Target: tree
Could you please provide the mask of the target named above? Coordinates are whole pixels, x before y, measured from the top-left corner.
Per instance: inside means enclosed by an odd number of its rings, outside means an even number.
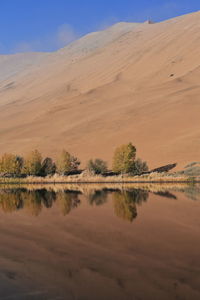
[[[101,174],[107,171],[107,164],[106,162],[102,160],[97,158],[98,159],[92,160],[92,159],[88,161],[87,165],[87,169],[91,172],[94,172],[96,174]]]
[[[6,173],[12,175],[20,175],[22,169],[23,163],[23,158],[20,157],[13,154],[6,153],[1,157],[0,162],[0,172],[2,173]]]
[[[131,171],[132,175],[139,175],[143,173],[143,172],[147,172],[149,169],[147,163],[148,162],[142,161],[139,157],[136,161],[135,159],[133,170]]]
[[[113,160],[113,171],[116,172],[123,173],[127,173],[131,172],[132,169],[133,171],[134,166],[134,162],[136,154],[136,150],[135,146],[132,145],[132,143],[128,143],[130,144],[126,144],[119,147],[115,150]]]
[[[40,172],[41,176],[44,176],[51,175],[55,174],[56,170],[56,166],[52,159],[48,157],[44,159],[42,163]]]
[[[24,173],[28,175],[39,176],[41,171],[42,156],[40,152],[37,150],[32,150],[27,156],[25,160],[24,167],[23,169]]]
[[[71,168],[70,172],[73,171],[74,171],[78,170],[79,164],[80,166],[80,161],[77,157],[73,156],[70,155],[70,160],[71,164],[70,162]]]
[[[64,175],[70,172],[77,170],[79,165],[80,165],[80,161],[75,157],[70,154],[70,153],[65,150],[63,150],[58,160],[57,161],[57,172],[62,175]]]

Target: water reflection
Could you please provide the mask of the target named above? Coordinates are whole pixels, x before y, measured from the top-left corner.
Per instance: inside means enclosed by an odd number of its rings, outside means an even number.
[[[70,213],[71,210],[78,207],[78,204],[79,206],[81,202],[78,196],[80,193],[76,191],[69,191],[63,190],[65,191],[61,191],[57,192],[56,197],[57,202],[58,200],[59,206],[61,211],[64,216]]]
[[[195,185],[191,184],[189,185],[185,188],[180,190],[183,192],[184,192],[187,197],[192,200],[196,201],[200,200],[200,187],[199,185]]]
[[[108,196],[108,194],[110,191],[106,189],[101,189],[103,190],[96,190],[89,194],[88,199],[90,205],[101,205],[107,202]]]
[[[200,268],[199,252],[200,248],[199,233],[200,223],[199,219],[200,207],[200,191],[199,186],[183,185],[117,185],[84,184],[80,185],[55,185],[6,186],[0,185],[0,237],[1,241],[0,254],[0,299],[114,299],[118,300],[127,299],[200,299],[200,284],[199,280]]]
[[[177,199],[177,197],[175,195],[168,191],[157,191],[159,192],[154,192],[154,194],[159,196],[173,199]]]
[[[165,186],[157,186],[153,185],[149,186],[145,186],[138,188],[134,188],[127,186],[118,186],[110,187],[92,186],[94,185],[87,186],[75,185],[66,189],[65,187],[54,186],[38,187],[37,186],[31,187],[21,187],[23,188],[15,187],[12,188],[0,186],[0,209],[6,213],[11,213],[23,209],[34,216],[38,216],[44,208],[50,209],[56,202],[63,216],[67,215],[81,204],[82,198],[79,196],[85,196],[90,206],[98,206],[103,205],[109,201],[113,204],[113,209],[116,216],[124,220],[131,222],[138,216],[137,207],[148,200],[149,194],[152,193],[162,197],[173,199],[177,199],[177,196],[173,193],[178,191],[184,193],[189,199],[196,200],[200,200],[200,190],[199,186],[190,186],[190,185],[178,187],[173,187],[171,190]]]
[[[114,205],[114,210],[116,215],[121,218],[132,222],[134,218],[138,217],[137,216],[137,212],[136,203],[135,201],[137,199],[133,196],[135,196],[135,191],[134,193],[127,191],[123,191],[125,192],[115,192],[114,195],[113,199]]]

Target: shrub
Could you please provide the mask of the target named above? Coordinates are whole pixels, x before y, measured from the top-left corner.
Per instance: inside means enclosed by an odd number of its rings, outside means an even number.
[[[93,160],[89,160],[87,164],[87,169],[91,172],[97,174],[101,174],[107,171],[107,164],[106,162],[102,160],[97,158],[98,159]]]
[[[183,172],[181,173],[187,176],[200,176],[200,162],[193,162],[184,167],[184,170],[180,171]]]
[[[131,172],[134,168],[134,162],[136,154],[136,150],[135,146],[132,145],[132,143],[128,143],[130,144],[123,145],[117,148],[115,151],[113,159],[113,171],[116,172],[127,173]]]
[[[190,163],[184,167],[186,169],[200,164],[200,162],[192,162]]]
[[[193,166],[195,167],[186,168],[188,169],[184,170],[184,174],[187,176],[200,176],[200,166]]]
[[[47,158],[46,157],[42,163],[40,173],[41,177],[42,176],[52,175],[55,174],[56,170],[56,166],[52,159],[48,157]]]
[[[135,159],[133,170],[131,170],[131,174],[134,175],[140,175],[144,172],[147,172],[149,170],[148,166],[146,162],[141,160],[139,157],[136,161]]]

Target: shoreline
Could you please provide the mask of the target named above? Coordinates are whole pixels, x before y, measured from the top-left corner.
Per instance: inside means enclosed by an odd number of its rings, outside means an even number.
[[[0,186],[3,185],[15,185],[13,184],[21,185],[44,185],[42,184],[51,185],[55,185],[59,184],[63,185],[72,184],[78,184],[82,185],[91,184],[89,185],[96,184],[196,184],[200,183],[200,180],[153,180],[144,181],[140,180],[142,181],[0,181]]]
[[[24,178],[16,177],[0,177],[0,185],[10,185],[14,184],[21,185],[40,185],[44,184],[49,185],[58,185],[77,184],[81,185],[108,184],[168,184],[196,184],[200,183],[200,176],[183,176],[172,173],[151,173],[150,175],[132,176],[127,175],[107,176],[107,177],[99,175],[90,176],[74,175],[62,176],[58,175],[42,177],[31,176],[23,177]]]

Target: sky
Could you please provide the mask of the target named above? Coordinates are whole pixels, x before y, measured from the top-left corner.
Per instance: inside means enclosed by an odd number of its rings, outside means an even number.
[[[200,10],[200,0],[107,0],[0,0],[0,54],[6,54],[31,51],[54,51],[65,46],[74,40],[90,32],[104,29],[118,22],[124,21],[129,22],[143,22],[149,19],[158,22],[184,14]]]

